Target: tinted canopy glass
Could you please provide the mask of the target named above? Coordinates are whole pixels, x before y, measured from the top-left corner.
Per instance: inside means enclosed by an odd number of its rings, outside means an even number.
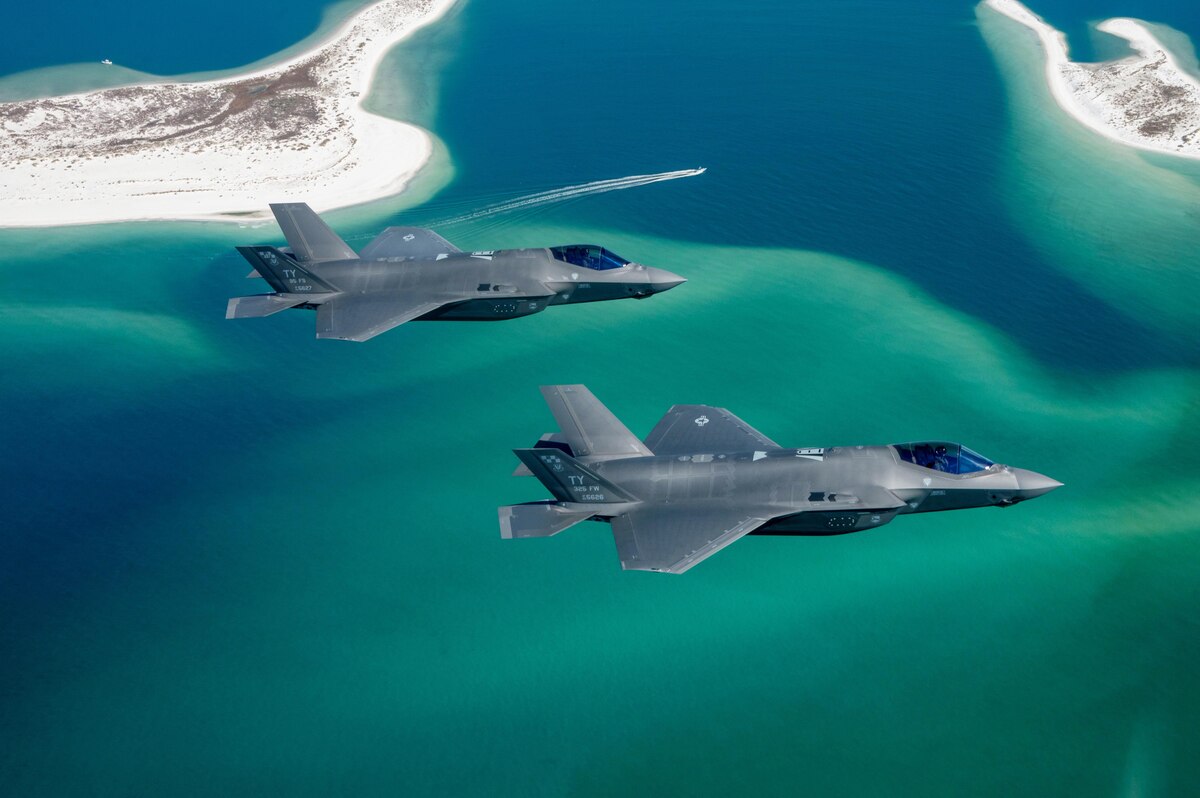
[[[601,247],[593,245],[569,245],[558,247],[551,247],[550,251],[555,259],[566,262],[579,267],[595,270],[605,270],[619,268],[631,262]]]
[[[957,443],[932,441],[926,442],[899,444],[893,446],[902,460],[926,468],[950,474],[967,474],[985,470],[993,465],[993,461]]]

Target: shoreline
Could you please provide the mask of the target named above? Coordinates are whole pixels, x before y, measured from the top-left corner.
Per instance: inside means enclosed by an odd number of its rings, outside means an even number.
[[[236,79],[257,72],[272,69],[301,54],[314,51],[329,43],[348,19],[378,0],[335,0],[324,8],[317,27],[303,38],[277,51],[236,66],[174,73],[159,73],[140,70],[118,62],[103,67],[102,62],[89,61],[44,65],[0,76],[0,104],[87,94],[124,87],[173,83],[207,83]],[[34,84],[35,89],[26,88],[27,84]],[[65,86],[58,86],[63,80],[68,81]]]
[[[1144,23],[1130,18],[1112,18],[1097,25],[1095,29],[1126,41],[1136,54],[1116,60],[1089,65],[1071,61],[1066,37],[1017,0],[985,0],[980,4],[1030,29],[1038,38],[1044,58],[1044,78],[1057,105],[1077,122],[1109,139],[1141,150],[1190,159],[1200,159],[1200,81],[1181,68],[1173,55]]]
[[[157,81],[0,104],[0,201],[0,228],[40,227],[150,220],[222,221],[247,224],[269,219],[268,202],[305,201],[320,211],[357,205],[401,193],[433,156],[432,135],[417,126],[371,113],[363,106],[381,62],[398,42],[445,15],[458,0],[379,0],[352,13],[307,49],[264,67],[216,79],[200,81]]]

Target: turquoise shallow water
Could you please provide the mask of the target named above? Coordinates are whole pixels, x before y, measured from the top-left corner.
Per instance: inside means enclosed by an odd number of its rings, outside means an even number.
[[[472,2],[392,54],[371,104],[434,129],[453,164],[453,181],[422,208],[392,200],[329,215],[348,236],[554,185],[705,164],[706,175],[444,229],[464,249],[593,240],[691,279],[654,300],[567,308],[501,325],[412,324],[360,347],[315,341],[305,313],[235,324],[221,318],[226,297],[252,290],[232,245],[277,240],[274,229],[159,223],[0,233],[3,532],[0,543],[0,790],[6,794],[796,795],[1190,795],[1196,781],[1198,472],[1195,280],[1197,177],[1086,136],[1055,114],[1021,33],[964,5],[763,3],[730,20],[715,3],[653,10],[632,2],[585,8]],[[494,507],[543,497],[536,483],[508,477],[518,447],[552,427],[537,384],[585,381],[636,432],[645,433],[672,402],[723,404],[788,446],[947,438],[1067,482],[1055,495],[1015,508],[905,518],[875,533],[824,539],[747,539],[678,579],[620,572],[606,527],[593,524],[550,540],[500,541]],[[1069,30],[1092,17],[1075,3],[1038,10]],[[1198,31],[1151,8],[1117,10]]]

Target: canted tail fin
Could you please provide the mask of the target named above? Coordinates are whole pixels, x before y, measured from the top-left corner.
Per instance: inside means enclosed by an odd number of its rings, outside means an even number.
[[[513,451],[526,467],[536,476],[558,501],[567,503],[590,504],[607,504],[633,502],[637,499],[589,469],[564,452],[556,449],[518,449]]]
[[[555,449],[574,456],[574,453],[564,439],[561,433],[546,433],[534,444],[533,448],[538,449]],[[514,471],[512,476],[532,476],[533,474],[523,462]]]
[[[310,272],[292,258],[274,247],[264,246],[238,247],[237,250],[253,267],[258,276],[266,280],[277,293],[284,294],[318,294],[334,292],[336,289]]]
[[[596,459],[610,459],[652,456],[653,452],[635,436],[582,384],[541,386],[541,391],[561,430],[561,440],[567,444],[575,456]]]
[[[305,203],[276,203],[269,206],[298,262],[304,263],[334,260],[357,259],[358,255]]]

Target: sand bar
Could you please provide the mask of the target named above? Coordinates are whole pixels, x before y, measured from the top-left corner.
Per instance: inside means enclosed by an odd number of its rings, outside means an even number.
[[[362,106],[378,64],[396,42],[445,13],[455,0],[382,0],[356,12],[310,50],[265,69],[218,80],[134,85],[83,93],[0,104],[0,226],[43,226],[143,219],[208,219],[238,221],[265,217],[268,202],[304,201],[321,210],[366,202],[400,192],[431,156],[431,139],[423,129],[367,112]]]
[[[983,4],[1026,26],[1037,35],[1045,55],[1045,75],[1053,96],[1060,107],[1084,125],[1109,138],[1138,148],[1200,160],[1200,82],[1180,68],[1176,60],[1144,23],[1128,18],[1114,18],[1099,24],[1096,29],[1127,41],[1136,54],[1113,61],[1091,64],[1070,61],[1066,37],[1016,0],[984,0]]]

